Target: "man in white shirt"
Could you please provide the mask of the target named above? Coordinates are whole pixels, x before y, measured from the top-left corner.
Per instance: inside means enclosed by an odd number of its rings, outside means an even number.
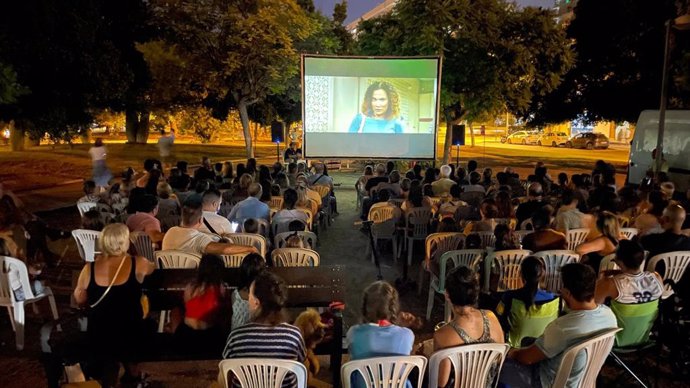
[[[249,186],[247,190],[249,197],[241,201],[234,206],[228,216],[228,220],[240,223],[249,218],[263,219],[268,221],[270,216],[270,210],[268,205],[259,200],[262,194],[262,186],[258,183],[254,182]]]
[[[162,162],[166,164],[170,164],[173,144],[174,144],[175,136],[174,130],[171,130],[170,135],[166,135],[165,130],[160,130],[160,137],[157,144]]]
[[[457,183],[449,178],[452,170],[450,166],[446,165],[440,166],[440,178],[431,184],[434,195],[438,197],[439,196],[444,193],[449,193],[451,187]]]
[[[209,189],[204,194],[202,198],[202,223],[198,229],[202,232],[216,234],[222,236],[234,233],[235,231],[232,227],[230,221],[217,213],[220,208],[221,200],[221,193],[216,189]]]
[[[218,242],[218,237],[201,232],[198,229],[202,222],[202,208],[200,203],[190,202],[183,207],[181,218],[181,226],[177,227],[172,227],[165,235],[162,242],[162,249],[165,250],[175,249],[198,255],[208,254],[227,255],[247,253],[257,253],[256,248],[250,247]]]
[[[562,194],[561,205],[555,218],[556,226],[557,231],[565,233],[569,230],[585,227],[584,219],[585,215],[578,210],[579,201],[575,195],[575,192],[571,189],[565,189]]]
[[[328,186],[332,191],[333,187],[333,181],[330,176],[324,175],[325,167],[323,163],[318,163],[314,165],[315,170],[315,174],[308,178],[309,184],[312,186],[317,185]]]

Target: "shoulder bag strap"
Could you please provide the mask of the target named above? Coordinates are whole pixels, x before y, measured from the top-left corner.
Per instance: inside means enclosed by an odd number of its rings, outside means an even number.
[[[95,303],[90,305],[90,308],[95,308],[104,298],[108,293],[114,284],[115,281],[120,272],[121,269],[127,257],[127,254],[122,260],[115,274],[106,290],[101,296]],[[93,271],[95,271],[95,264],[93,267]],[[94,278],[94,283],[95,281],[95,273],[93,274]]]
[[[206,227],[208,228],[211,233],[218,235],[218,234],[215,230],[207,220],[205,217],[202,217],[203,222]]]

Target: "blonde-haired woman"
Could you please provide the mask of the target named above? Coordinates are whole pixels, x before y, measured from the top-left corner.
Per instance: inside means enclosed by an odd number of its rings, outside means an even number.
[[[621,237],[620,226],[618,218],[615,214],[607,211],[603,211],[597,216],[596,223],[597,230],[601,235],[581,244],[576,248],[576,252],[583,257],[581,262],[590,266],[598,273],[599,265],[604,257],[615,252]]]
[[[153,272],[155,266],[142,257],[135,257],[128,255],[129,243],[129,231],[125,224],[109,224],[103,229],[99,244],[101,254],[94,262],[86,264],[82,270],[73,296],[79,305],[90,306],[87,334],[89,341],[90,355],[98,370],[95,374],[101,381],[104,387],[116,386],[120,362],[125,365],[125,378],[132,380],[140,378],[136,362],[136,357],[142,344],[143,336],[143,313],[141,303],[142,288],[141,284],[146,276]]]

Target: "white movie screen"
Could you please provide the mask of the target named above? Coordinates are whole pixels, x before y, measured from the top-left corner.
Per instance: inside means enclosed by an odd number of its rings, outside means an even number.
[[[316,57],[304,56],[303,61],[303,113],[304,137],[303,152],[307,158],[384,158],[435,159],[439,73],[439,58],[372,58]]]

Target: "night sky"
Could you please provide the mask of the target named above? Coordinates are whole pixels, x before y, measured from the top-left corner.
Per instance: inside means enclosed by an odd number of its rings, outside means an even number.
[[[363,14],[383,1],[373,0],[348,0],[348,17],[345,23],[346,24],[358,18]],[[315,5],[324,15],[331,16],[333,11],[334,4],[340,2],[340,0],[314,0]],[[552,7],[556,1],[553,0],[515,0],[519,5],[526,6],[531,6]]]

